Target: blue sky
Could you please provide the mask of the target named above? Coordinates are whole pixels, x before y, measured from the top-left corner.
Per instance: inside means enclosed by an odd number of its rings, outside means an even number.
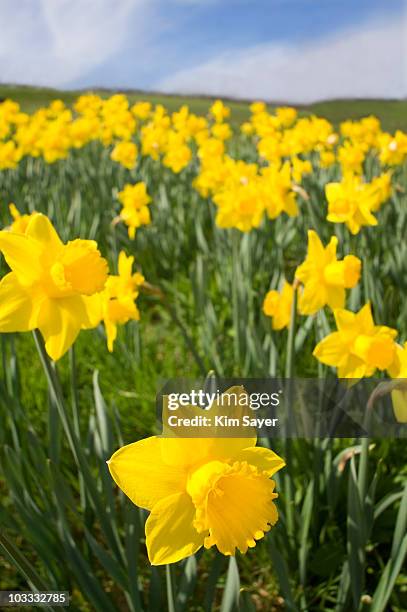
[[[333,97],[360,96],[400,97],[406,95],[406,2],[402,0],[20,0],[17,9],[15,0],[0,0],[0,19],[5,33],[0,40],[0,78],[5,82],[33,83],[67,88],[101,86],[230,95],[238,97],[281,99],[294,102]]]

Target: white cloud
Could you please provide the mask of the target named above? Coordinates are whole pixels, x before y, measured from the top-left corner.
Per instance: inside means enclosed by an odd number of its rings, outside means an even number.
[[[304,103],[322,99],[346,97],[375,97],[394,98],[407,96],[407,79],[404,42],[407,38],[406,20],[400,18],[385,22],[373,21],[360,28],[342,32],[311,43],[278,45],[274,44],[265,44],[238,50],[231,50],[193,68],[180,71],[158,83],[155,88],[168,92],[191,93]]]
[[[137,11],[137,25],[131,34],[139,38],[142,45],[144,27],[147,20],[149,0],[97,0],[20,0],[17,6],[15,0],[0,0],[0,21],[3,25],[0,41],[0,75],[3,82],[17,82],[56,86],[63,86],[84,75],[93,68],[101,64],[119,49],[128,33],[129,18],[133,10]]]

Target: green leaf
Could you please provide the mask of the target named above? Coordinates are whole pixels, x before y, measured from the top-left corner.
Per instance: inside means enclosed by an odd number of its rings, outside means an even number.
[[[225,586],[221,604],[220,612],[236,612],[239,606],[240,586],[240,578],[236,558],[232,556],[230,556]]]
[[[365,518],[360,497],[356,474],[355,461],[352,456],[348,477],[348,503],[347,526],[347,541],[348,559],[353,600],[355,609],[359,609],[360,599],[363,592],[364,582],[364,570],[366,535],[366,529]]]
[[[311,571],[321,577],[326,578],[335,573],[342,564],[345,550],[340,540],[335,540],[327,543],[316,549],[315,553],[312,556],[308,564]]]
[[[26,579],[33,590],[40,591],[46,591],[50,590],[37,573],[25,556],[20,552],[15,544],[4,534],[0,534],[0,548],[6,557]],[[54,607],[49,609],[54,610]]]
[[[216,589],[219,577],[223,569],[225,562],[225,557],[216,551],[214,560],[213,560],[205,592],[204,603],[204,608],[205,612],[211,612],[214,604]]]
[[[192,594],[197,581],[197,561],[195,555],[192,555],[185,561],[182,574],[179,583],[178,591],[176,599],[177,612],[181,612],[186,609],[186,606],[189,598]]]
[[[273,534],[268,538],[270,555],[273,565],[273,569],[278,580],[285,602],[287,609],[293,612],[299,612],[293,597],[289,580],[289,571],[286,562],[277,547],[274,535]]]

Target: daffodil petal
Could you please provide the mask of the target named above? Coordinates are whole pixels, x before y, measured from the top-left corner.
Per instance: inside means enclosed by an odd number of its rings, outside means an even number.
[[[331,286],[326,290],[327,297],[326,301],[328,306],[332,309],[340,309],[344,307],[345,303],[345,299],[346,295],[344,287],[340,287]]]
[[[162,457],[161,448],[162,440],[158,437],[150,437],[143,440],[125,446],[114,453],[108,464],[110,472],[115,482],[121,489],[136,505],[150,510],[161,500],[185,488],[187,475],[185,470],[176,468],[165,464]]]
[[[117,325],[113,322],[107,319],[106,318],[104,322],[107,341],[107,345],[109,352],[113,352],[114,344],[115,341],[117,337]]]
[[[118,265],[118,269],[119,275],[130,279],[132,272],[132,268],[134,261],[134,256],[127,256],[124,251],[119,252]]]
[[[98,293],[91,296],[82,296],[84,306],[86,311],[87,321],[82,325],[83,329],[90,329],[94,328],[98,326],[102,319],[102,293]]]
[[[314,314],[320,310],[326,304],[327,298],[327,292],[325,286],[313,279],[305,285],[302,293],[299,298],[299,312],[304,315],[309,315]]]
[[[270,477],[272,476],[286,465],[284,460],[271,450],[263,447],[251,447],[253,448],[242,449],[234,458],[235,461],[244,462],[244,461],[264,472]]]
[[[195,508],[190,497],[187,493],[176,493],[159,501],[154,507],[145,524],[146,542],[149,559],[152,565],[158,565],[174,563],[195,553],[203,545],[205,534],[199,534],[193,526],[195,515]]]
[[[368,370],[368,366],[358,357],[353,355],[349,355],[343,363],[338,366],[338,378],[359,379],[372,374]],[[373,372],[375,369],[373,367]]]
[[[41,310],[38,319],[38,326],[45,341],[45,345],[48,355],[55,361],[61,358],[72,345],[76,339],[79,333],[83,323],[86,319],[86,312],[80,295],[66,298],[52,299],[44,300],[41,306]]]
[[[307,259],[323,261],[325,256],[325,250],[323,245],[317,233],[313,230],[308,230],[308,254]]]
[[[318,360],[327,365],[336,366],[344,359],[344,347],[342,341],[340,332],[333,332],[318,343],[313,352],[313,354]]]
[[[21,286],[15,273],[11,272],[4,277],[0,282],[0,332],[23,332],[33,330],[37,326],[35,318],[36,309],[36,305],[29,293],[25,288]]]
[[[63,244],[51,222],[45,215],[38,213],[31,218],[26,229],[26,235],[40,243],[46,245],[47,249],[47,254],[54,253],[52,254],[57,254],[59,250],[63,248]]]
[[[174,467],[185,466],[189,468],[208,460],[232,460],[241,450],[256,445],[256,438],[182,438],[166,437],[162,436],[162,450],[165,463]]]
[[[42,253],[42,248],[39,243],[22,234],[15,234],[4,230],[0,232],[0,250],[3,254],[7,263],[13,272],[15,272],[20,283],[25,286],[30,286],[42,276],[42,270],[40,261]]]

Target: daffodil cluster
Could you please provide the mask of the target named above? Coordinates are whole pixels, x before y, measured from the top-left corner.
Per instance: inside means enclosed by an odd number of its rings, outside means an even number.
[[[211,199],[217,208],[217,224],[223,228],[235,228],[246,232],[258,227],[267,218],[273,220],[283,213],[292,216],[299,214],[299,206],[307,197],[307,181],[314,175],[319,176],[325,186],[328,222],[345,224],[354,235],[364,226],[377,226],[379,209],[392,195],[392,171],[403,164],[407,157],[407,135],[399,130],[393,135],[383,131],[376,117],[367,117],[359,121],[347,121],[341,124],[339,132],[325,119],[313,116],[301,117],[293,107],[278,107],[272,113],[262,101],[250,105],[251,118],[241,125],[241,131],[257,154],[256,160],[250,163],[231,155],[227,148],[233,140],[234,131],[230,123],[231,111],[221,100],[214,101],[206,117],[197,116],[185,105],[171,115],[163,105],[140,101],[132,105],[124,94],[116,94],[106,99],[92,93],[81,95],[70,110],[60,99],[30,115],[21,111],[19,105],[8,99],[0,105],[0,169],[15,168],[25,156],[42,157],[49,164],[68,157],[71,149],[79,149],[96,140],[109,149],[111,160],[129,170],[137,169],[143,158],[151,158],[178,174],[188,167],[194,168],[193,185],[203,197]],[[367,165],[375,168],[375,175],[367,177]]]
[[[12,203],[10,209],[13,219],[12,224],[0,232],[0,250],[11,270],[0,280],[0,332],[24,332],[39,329],[44,340],[47,353],[55,361],[61,358],[74,343],[81,330],[95,328],[102,320],[105,325],[109,350],[113,351],[113,344],[117,334],[117,325],[141,318],[136,303],[139,288],[145,280],[140,273],[132,273],[133,257],[126,257],[124,252],[120,253],[118,265],[119,275],[109,275],[107,261],[102,256],[95,241],[78,239],[63,243],[49,219],[45,215],[35,212],[22,216]]]

